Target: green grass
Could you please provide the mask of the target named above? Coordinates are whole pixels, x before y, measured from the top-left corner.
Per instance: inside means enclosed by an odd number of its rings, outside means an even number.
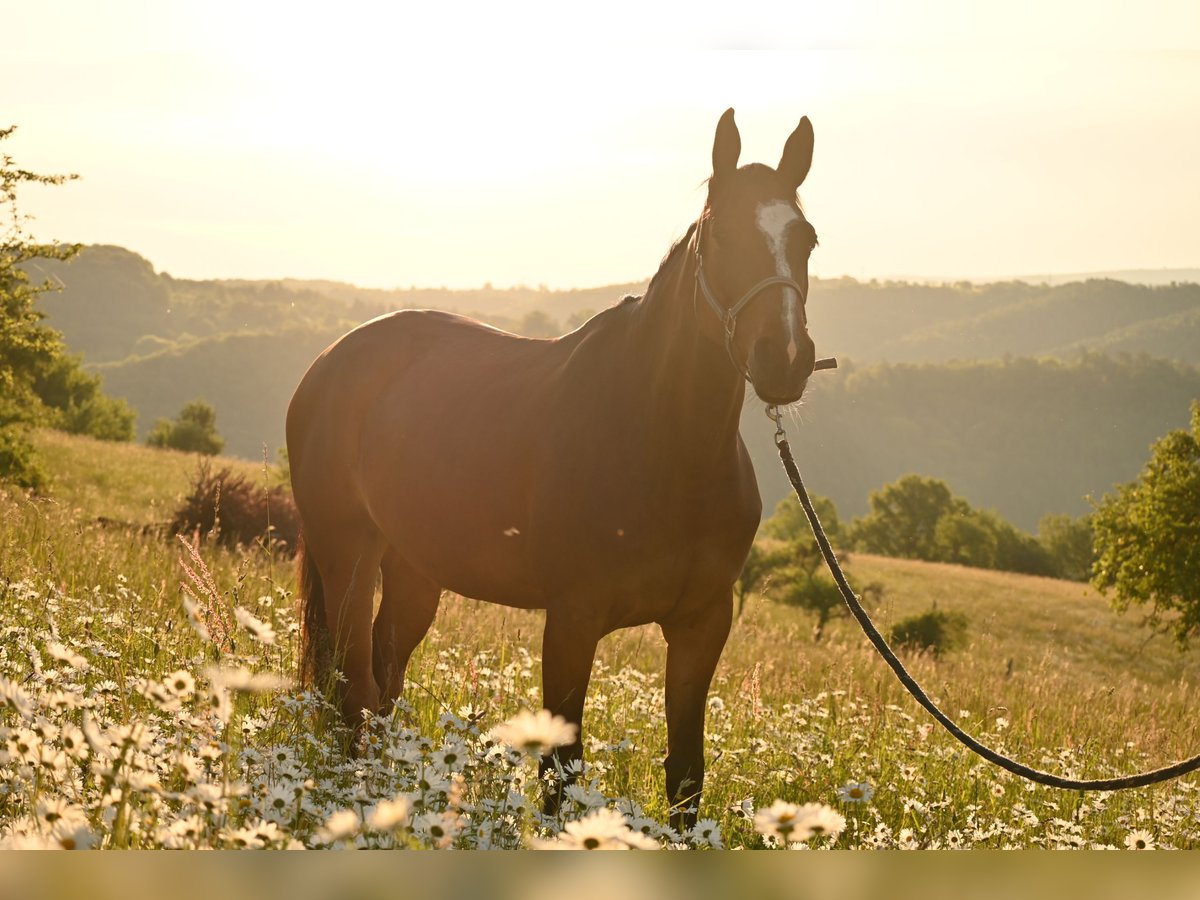
[[[708,727],[709,771],[701,814],[719,821],[727,845],[762,846],[752,824],[729,810],[745,801],[759,809],[776,799],[831,804],[849,820],[836,846],[1028,846],[1119,845],[1142,830],[1163,846],[1200,847],[1191,780],[1099,798],[1026,785],[970,756],[937,729],[903,691],[850,619],[835,619],[816,643],[807,614],[754,596],[735,625],[714,681]],[[166,520],[194,470],[195,457],[131,446],[115,446],[43,432],[37,443],[55,479],[46,499],[0,492],[0,625],[17,645],[43,646],[51,630],[91,660],[86,675],[44,683],[19,653],[0,653],[0,674],[47,696],[66,685],[95,700],[96,685],[108,679],[120,686],[115,698],[92,707],[115,728],[125,719],[156,722],[165,747],[192,754],[213,737],[199,710],[163,718],[132,689],[139,680],[186,668],[202,682],[205,660],[295,674],[291,563],[256,549],[232,553],[203,540],[198,549],[216,584],[215,607],[239,606],[273,621],[280,640],[272,649],[258,648],[242,630],[224,651],[198,640],[182,611],[183,563],[196,568],[180,542],[140,526]],[[883,583],[886,594],[874,613],[881,628],[932,606],[968,616],[968,647],[939,659],[909,658],[909,668],[953,717],[1026,763],[1090,778],[1159,765],[1200,749],[1200,724],[1195,717],[1200,662],[1142,629],[1135,615],[1118,615],[1083,584],[854,554],[849,564],[854,581]],[[447,596],[430,636],[413,657],[406,697],[413,709],[382,730],[382,743],[409,741],[396,729],[411,726],[429,737],[426,752],[464,738],[442,716],[475,707],[485,728],[538,703],[541,615]],[[199,845],[229,846],[235,828],[257,820],[258,802],[281,775],[262,768],[261,753],[271,746],[291,745],[320,802],[287,833],[306,844],[319,844],[318,827],[333,810],[362,803],[363,783],[378,797],[408,790],[418,812],[446,814],[448,800],[411,792],[411,771],[384,754],[347,765],[334,737],[312,727],[315,699],[286,694],[242,699],[233,723],[252,721],[254,728],[225,730],[219,758],[224,783],[245,783],[249,793],[218,817],[208,811]],[[666,821],[661,764],[666,742],[661,706],[665,645],[656,626],[612,634],[601,643],[584,725],[593,784],[623,810]],[[475,807],[457,841],[479,846],[483,811],[500,796],[525,796],[504,840],[528,840],[557,830],[537,817],[530,768],[498,769],[493,761],[463,771],[464,795]],[[103,846],[159,846],[165,826],[190,810],[180,794],[147,789],[144,799],[121,812],[139,826],[114,831],[101,794],[78,801]],[[0,841],[34,821],[36,803],[52,793],[46,782],[0,796]],[[835,789],[850,780],[871,782],[876,796],[866,805],[839,804]],[[414,819],[408,843],[433,844]],[[239,463],[241,471],[266,479],[261,465]],[[161,782],[169,752],[153,757]],[[363,830],[354,840],[378,841]]]

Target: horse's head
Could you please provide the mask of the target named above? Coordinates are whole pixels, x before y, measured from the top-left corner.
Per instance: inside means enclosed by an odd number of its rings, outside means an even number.
[[[783,404],[798,401],[815,366],[815,348],[807,329],[808,259],[817,242],[816,232],[799,207],[796,192],[810,169],[814,142],[812,126],[805,116],[787,141],[777,168],[756,164],[737,167],[741,143],[732,108],[720,118],[713,147],[713,169],[708,199],[697,235],[698,287],[724,324],[726,344],[733,362],[747,376],[758,396],[768,403]]]

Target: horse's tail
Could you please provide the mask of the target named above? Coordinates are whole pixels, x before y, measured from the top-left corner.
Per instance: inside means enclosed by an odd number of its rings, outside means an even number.
[[[302,623],[300,670],[300,679],[303,686],[322,688],[327,685],[332,668],[332,642],[326,620],[324,590],[320,574],[301,534],[299,541],[299,551],[297,556],[298,578],[298,591],[302,607]]]

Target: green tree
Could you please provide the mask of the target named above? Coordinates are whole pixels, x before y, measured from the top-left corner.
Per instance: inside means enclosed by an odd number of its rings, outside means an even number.
[[[123,399],[107,396],[101,390],[101,377],[83,371],[81,357],[63,353],[39,371],[34,383],[34,390],[46,409],[45,424],[70,433],[88,435],[102,440],[119,441],[132,441],[135,435],[136,414]]]
[[[855,520],[851,527],[850,536],[854,546],[866,552],[898,557],[926,560],[939,560],[937,529],[939,521],[945,515],[966,515],[972,511],[966,501],[954,496],[945,482],[910,474],[870,494],[869,500],[871,511],[867,516]]]
[[[60,334],[42,323],[43,313],[34,306],[37,295],[53,286],[48,282],[32,283],[26,270],[26,264],[39,259],[65,260],[77,252],[78,246],[36,243],[26,231],[27,217],[21,214],[17,203],[18,189],[27,184],[58,185],[76,176],[42,175],[19,168],[8,153],[0,153],[0,476],[23,486],[37,488],[46,478],[37,464],[27,438],[27,428],[43,419],[45,408],[35,389],[37,378],[56,362],[63,349]],[[0,142],[10,138],[16,126],[0,130]]]
[[[1200,401],[1192,401],[1190,430],[1175,430],[1153,443],[1149,462],[1135,481],[1123,485],[1099,502],[1092,519],[1096,557],[1091,582],[1099,592],[1113,592],[1111,603],[1119,610],[1134,605],[1149,605],[1146,623],[1157,630],[1172,632],[1182,650],[1200,627]]]
[[[939,518],[935,527],[932,554],[929,559],[979,568],[996,568],[998,549],[998,536],[991,522],[974,510],[963,513],[944,514]]]
[[[807,517],[799,500],[794,494],[789,494],[777,503],[772,515],[761,525],[761,534],[784,541],[804,539],[815,543]],[[836,507],[830,498],[820,496],[811,496],[813,507],[830,542],[836,546],[842,538],[842,530]]]
[[[1074,518],[1068,515],[1047,513],[1038,523],[1038,540],[1048,556],[1055,576],[1061,578],[1077,581],[1087,581],[1091,573],[1095,556],[1093,547],[1094,540],[1091,516]]]
[[[216,413],[214,408],[203,400],[198,399],[186,403],[175,421],[164,418],[158,419],[147,438],[147,444],[154,447],[167,448],[209,455],[219,454],[224,447],[224,440],[216,433]]]

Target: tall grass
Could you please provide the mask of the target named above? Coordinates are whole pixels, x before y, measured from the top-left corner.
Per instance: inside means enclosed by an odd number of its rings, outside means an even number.
[[[685,841],[668,830],[661,763],[667,746],[663,712],[664,643],[656,626],[625,630],[601,643],[583,727],[589,767],[559,818],[540,815],[534,763],[488,740],[489,729],[539,702],[541,615],[446,596],[431,634],[413,656],[403,706],[372,724],[361,756],[346,755],[345,736],[314,724],[331,719],[322,699],[291,687],[273,688],[229,671],[294,676],[297,624],[292,566],[259,548],[228,551],[197,534],[194,551],[144,525],[164,519],[192,473],[189,459],[135,447],[110,449],[56,436],[42,445],[57,475],[51,499],[0,494],[0,687],[23,696],[0,711],[0,842],[19,846],[44,841],[100,846],[518,846],[549,838],[604,806],[618,809],[628,826],[663,846]],[[1087,796],[1026,784],[977,760],[934,728],[847,619],[835,620],[816,644],[805,613],[753,597],[736,623],[716,676],[708,708],[708,776],[700,815],[717,826],[691,844],[764,847],[751,815],[778,800],[827,803],[847,818],[844,832],[809,843],[843,847],[1200,845],[1193,779],[1117,794]],[[856,554],[852,566],[857,577],[885,584],[880,625],[929,608],[961,611],[970,619],[970,647],[939,659],[910,657],[908,665],[942,705],[988,742],[1040,768],[1087,777],[1127,772],[1193,753],[1199,744],[1196,661],[1142,630],[1136,618],[1118,616],[1083,585]],[[185,567],[206,569],[213,587],[192,590],[230,623],[234,607],[271,626],[271,644],[236,624],[230,643],[201,639],[183,607]],[[374,829],[383,800],[403,805],[401,823]],[[163,682],[183,671],[196,685],[185,697],[164,693]],[[88,750],[76,758],[63,743],[86,725]],[[34,760],[18,746],[32,733],[44,756]],[[861,801],[839,787],[866,784]]]

